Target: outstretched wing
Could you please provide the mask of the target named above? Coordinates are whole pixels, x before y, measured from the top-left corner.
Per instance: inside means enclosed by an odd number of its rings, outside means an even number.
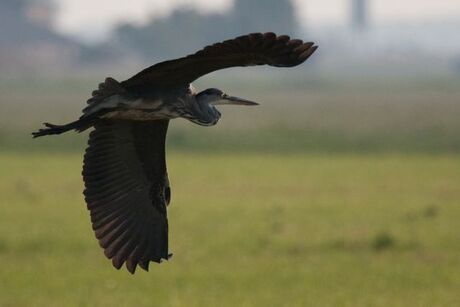
[[[279,67],[290,67],[298,65],[304,62],[317,48],[313,43],[295,39],[291,40],[289,36],[277,36],[273,33],[254,33],[208,46],[194,54],[181,58],[156,64],[144,70],[122,83],[125,88],[133,90],[154,85],[166,87],[171,86],[185,86],[200,77],[211,72],[229,67],[263,65],[267,65]]]
[[[114,266],[118,269],[125,263],[128,270],[134,274],[137,265],[148,271],[149,261],[159,262],[170,257],[168,253],[168,227],[166,207],[170,199],[170,191],[165,159],[165,140],[168,124],[167,120],[147,122],[121,121],[101,121],[95,125],[95,130],[91,132],[84,160],[83,175],[85,183],[85,196],[95,234],[106,256],[111,259]]]

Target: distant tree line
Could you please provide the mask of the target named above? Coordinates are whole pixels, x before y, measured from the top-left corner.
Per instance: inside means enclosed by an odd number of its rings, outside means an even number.
[[[223,14],[205,14],[190,8],[178,9],[169,16],[164,18],[156,18],[146,25],[142,26],[136,26],[129,24],[120,25],[115,32],[115,38],[117,42],[123,49],[133,51],[142,57],[150,60],[154,58],[166,58],[184,55],[213,42],[252,32],[262,32],[271,31],[279,33],[294,35],[299,28],[292,3],[288,0],[236,0],[232,10]]]
[[[206,14],[190,7],[180,8],[167,17],[161,18],[156,17],[144,26],[137,26],[130,24],[123,24],[116,27],[112,39],[95,45],[85,45],[56,33],[48,24],[37,23],[29,13],[33,12],[29,9],[37,5],[50,8],[55,4],[54,0],[0,0],[0,68],[11,67],[15,69],[22,66],[39,66],[46,63],[75,63],[84,67],[96,67],[100,65],[109,65],[131,59],[133,54],[143,61],[152,61],[181,56],[195,51],[208,44],[252,32],[261,32],[272,31],[278,33],[295,35],[299,28],[291,0],[235,0],[232,9],[223,13]]]

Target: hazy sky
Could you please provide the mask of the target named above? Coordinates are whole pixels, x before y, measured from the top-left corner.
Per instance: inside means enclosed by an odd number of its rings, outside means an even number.
[[[59,5],[59,14],[55,24],[61,32],[91,39],[96,39],[104,36],[114,24],[120,21],[127,21],[137,23],[143,23],[151,17],[165,15],[178,6],[191,6],[196,7],[205,12],[218,12],[231,8],[233,1],[229,0],[129,0],[125,1],[105,0],[56,0]],[[460,0],[370,0],[372,17],[374,22],[397,21],[410,22],[416,20],[449,18],[456,16],[460,18]],[[299,16],[305,25],[341,24],[346,22],[347,18],[349,0],[294,0]]]

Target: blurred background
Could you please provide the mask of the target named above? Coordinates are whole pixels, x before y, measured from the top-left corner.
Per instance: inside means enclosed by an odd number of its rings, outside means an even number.
[[[105,0],[0,0],[0,260],[4,264],[0,272],[0,306],[105,306],[109,305],[222,306],[460,306],[460,233],[457,226],[460,215],[460,0],[391,0],[135,0],[120,2]],[[121,81],[153,63],[192,53],[208,44],[251,32],[269,31],[315,42],[321,47],[303,66],[290,69],[260,68],[232,69],[211,74],[195,82],[198,89],[217,87],[231,94],[260,102],[259,108],[220,108],[224,116],[216,127],[204,128],[179,119],[171,124],[168,139],[169,174],[174,198],[170,208],[171,250],[176,256],[169,262],[133,276],[113,269],[94,238],[82,194],[81,163],[88,132],[32,140],[29,134],[44,122],[63,123],[76,119],[93,89],[108,75]]]

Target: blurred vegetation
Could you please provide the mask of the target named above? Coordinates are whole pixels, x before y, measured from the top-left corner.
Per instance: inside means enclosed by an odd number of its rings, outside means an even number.
[[[223,117],[217,126],[209,128],[200,127],[182,119],[172,121],[168,138],[169,150],[189,151],[272,152],[391,152],[460,153],[460,120],[460,89],[456,78],[400,80],[356,80],[340,81],[317,76],[313,79],[300,79],[295,75],[283,74],[268,78],[263,73],[250,75],[242,79],[230,81],[226,73],[220,78],[205,78],[196,85],[200,88],[216,86],[230,93],[260,102],[260,106],[254,108],[221,106]],[[30,132],[40,127],[42,122],[63,123],[71,121],[78,117],[90,92],[99,80],[80,79],[44,80],[3,80],[0,84],[0,145],[4,150],[17,151],[80,151],[85,147],[86,133],[79,135],[71,133],[62,136],[30,140]],[[245,86],[246,82],[251,82],[251,87]]]
[[[229,93],[258,101],[262,105],[252,108],[222,107],[223,118],[216,127],[204,128],[180,119],[172,121],[168,141],[168,170],[173,191],[173,202],[169,209],[172,261],[151,267],[150,273],[139,272],[133,277],[125,270],[117,272],[105,258],[94,237],[82,194],[81,163],[87,133],[31,140],[29,133],[45,121],[64,123],[76,118],[99,79],[6,79],[0,80],[0,169],[0,218],[0,261],[7,264],[0,272],[0,306],[134,306],[208,306],[212,305],[231,306],[456,306],[460,304],[460,249],[457,226],[460,215],[460,137],[460,91],[457,78],[375,79],[337,79],[312,73],[314,77],[304,77],[295,71],[270,73],[245,71],[245,78],[234,78],[241,73],[239,69],[199,80],[197,88],[216,86]]]
[[[129,24],[120,25],[115,32],[116,41],[122,49],[133,51],[145,59],[149,60],[156,59],[164,59],[183,56],[200,49],[211,42],[216,42],[252,32],[261,32],[274,31],[281,34],[289,34],[294,35],[298,33],[299,27],[291,0],[237,0],[233,5],[233,10],[220,14],[204,14],[194,9],[186,7],[175,11],[170,15],[163,18],[155,18],[146,25],[140,26]]]
[[[121,81],[145,65],[128,61],[129,73],[116,59],[134,50],[141,58],[170,58],[192,52],[208,43],[251,31],[273,31],[295,35],[297,24],[290,1],[238,0],[227,15],[205,15],[187,8],[143,26],[121,25],[111,43],[83,47],[54,34],[47,27],[32,25],[22,18],[24,4],[31,1],[0,1],[0,23],[19,26],[0,28],[3,56],[19,54],[17,63],[31,61],[39,73],[39,78],[27,72],[20,79],[5,72],[6,63],[12,63],[10,57],[4,58],[0,81],[0,261],[5,264],[0,272],[0,306],[421,306],[460,306],[460,243],[457,230],[460,217],[460,97],[459,76],[432,72],[412,77],[380,74],[382,70],[361,66],[373,72],[366,78],[354,63],[342,72],[315,67],[315,58],[302,69],[280,70],[266,69],[224,71],[197,81],[197,88],[218,87],[231,94],[261,102],[259,107],[220,107],[223,117],[216,127],[204,128],[180,119],[172,121],[168,137],[168,167],[174,198],[169,209],[172,261],[151,267],[151,273],[139,272],[134,276],[114,270],[95,241],[82,194],[81,163],[88,132],[31,140],[30,132],[40,128],[42,122],[66,123],[78,117],[90,93],[103,78],[97,66],[103,62],[124,74],[112,75]],[[89,72],[64,70],[66,77],[49,77],[56,59],[42,62],[21,54],[14,42],[33,38],[40,42],[70,45],[80,50],[75,55],[95,69]],[[339,62],[349,56],[335,55]],[[326,50],[343,50],[330,45]],[[26,44],[25,51],[36,50]]]
[[[160,265],[152,265],[149,272],[139,271],[132,277],[124,268],[117,272],[105,257],[93,234],[82,194],[81,167],[81,154],[48,153],[0,153],[0,204],[0,261],[5,264],[0,272],[0,306],[300,306],[458,306],[460,302],[460,242],[458,238],[458,222],[460,218],[460,159],[458,155],[431,156],[415,154],[408,155],[290,154],[181,153],[168,155],[173,201],[169,208],[171,260]],[[436,208],[438,214],[426,216],[427,208]]]

